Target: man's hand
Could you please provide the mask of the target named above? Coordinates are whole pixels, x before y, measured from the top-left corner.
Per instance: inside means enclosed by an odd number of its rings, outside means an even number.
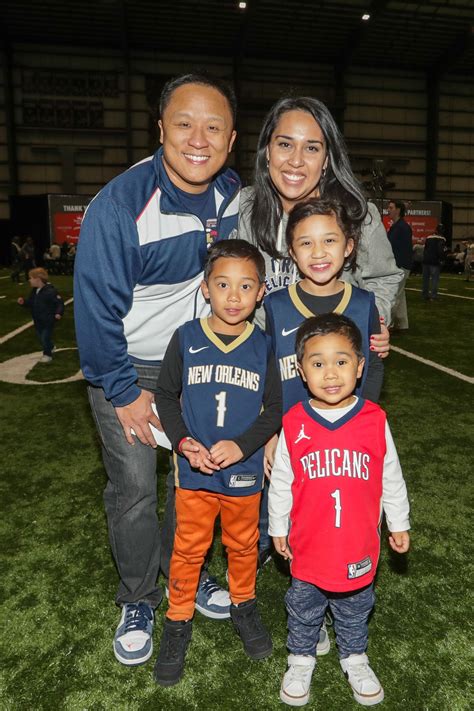
[[[134,445],[134,440],[131,432],[132,428],[141,443],[157,448],[157,445],[149,425],[151,424],[162,431],[162,427],[159,419],[153,411],[151,406],[154,401],[154,394],[143,389],[137,399],[131,403],[125,406],[115,408],[117,416],[122,426],[126,439],[129,444]]]
[[[19,297],[17,300],[17,302],[19,305],[23,305],[25,301],[23,297]]]
[[[273,537],[273,541],[275,549],[285,560],[292,561],[293,557],[291,550],[288,544],[287,536],[282,536],[280,537]]]
[[[196,440],[192,438],[188,438],[180,445],[180,451],[188,460],[193,468],[197,469],[206,474],[212,474],[220,468],[218,465],[213,462],[209,450]]]
[[[60,320],[61,318],[61,314],[55,314],[55,318],[56,320]]]
[[[268,441],[265,446],[264,453],[264,472],[267,479],[271,479],[272,466],[273,468],[275,454],[278,441],[278,435],[274,434]]]
[[[383,316],[380,318],[381,326],[381,332],[378,334],[372,334],[370,337],[370,350],[376,352],[379,358],[384,358],[388,357],[390,349],[390,334],[388,329],[384,322]]]
[[[389,543],[391,547],[395,552],[400,553],[406,553],[409,548],[410,540],[408,531],[403,531],[401,532],[391,532],[389,536]]]
[[[221,440],[214,444],[210,449],[210,454],[213,462],[221,468],[225,468],[239,461],[243,458],[243,453],[239,446],[233,440]]]

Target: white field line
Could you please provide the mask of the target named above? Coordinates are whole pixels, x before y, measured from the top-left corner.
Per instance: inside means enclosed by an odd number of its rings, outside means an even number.
[[[8,276],[4,276],[0,277],[0,279],[7,279],[10,277]]]
[[[474,300],[474,297],[463,296],[461,295],[457,295],[449,293],[444,293],[443,291],[443,296],[449,296],[455,298],[459,298],[469,300]],[[405,290],[408,291],[418,292],[421,293],[422,291],[421,289],[417,289],[411,288],[406,287]]]
[[[391,345],[391,349],[405,356],[439,370],[471,384],[474,384],[474,377],[470,377],[432,361],[400,348],[393,345]],[[0,338],[0,344],[2,344],[25,330],[33,325],[32,321]],[[65,302],[65,306],[73,302],[73,297]],[[471,297],[463,297],[467,299]]]
[[[391,345],[390,348],[394,351],[401,354],[414,360],[430,366],[445,373],[455,377],[471,384],[474,384],[474,377],[467,376],[459,372],[447,367],[441,365],[431,360],[422,357],[398,347]]]
[[[34,325],[32,320],[22,326],[9,333],[4,336],[0,337],[0,345],[6,342],[17,335],[18,335],[29,328]],[[74,298],[70,298],[70,299],[64,302],[66,306],[73,302]]]

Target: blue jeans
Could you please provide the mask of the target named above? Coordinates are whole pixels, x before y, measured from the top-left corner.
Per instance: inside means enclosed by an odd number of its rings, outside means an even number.
[[[43,354],[51,357],[54,346],[52,338],[55,323],[54,322],[47,323],[35,322],[35,329],[43,350]]]
[[[429,265],[423,264],[423,279],[422,294],[424,299],[427,299],[431,296],[434,300],[438,295],[438,287],[440,276],[440,271],[441,269],[439,265]],[[430,279],[431,281],[431,294],[430,291]]]
[[[326,591],[310,583],[294,578],[285,598],[288,615],[288,630],[287,647],[291,654],[316,656],[316,648],[326,609],[329,605],[333,616],[338,650],[341,659],[353,654],[361,654],[366,651],[368,640],[368,618],[373,607],[375,598],[372,584],[358,590],[345,593],[338,593]]]
[[[89,386],[88,391],[90,404],[101,441],[103,461],[108,478],[104,493],[104,501],[112,552],[120,578],[116,599],[117,604],[144,601],[154,607],[159,605],[163,596],[161,588],[157,586],[160,564],[168,575],[170,558],[173,545],[175,520],[174,503],[174,479],[171,471],[168,477],[168,494],[161,536],[157,514],[156,450],[136,439],[133,446],[128,444],[113,406],[105,397],[104,391],[100,388]],[[137,365],[138,387],[155,392],[160,366],[147,366]]]

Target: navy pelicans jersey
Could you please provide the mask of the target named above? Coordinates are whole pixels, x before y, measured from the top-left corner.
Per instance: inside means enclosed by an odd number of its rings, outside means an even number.
[[[309,393],[298,371],[295,349],[296,332],[303,321],[307,318],[318,315],[307,308],[298,296],[297,285],[293,284],[289,288],[276,291],[268,295],[264,300],[267,317],[267,330],[269,331],[282,383],[283,413],[295,404],[310,397]],[[366,360],[362,377],[356,394],[360,395],[367,373],[369,359],[370,331],[375,303],[374,294],[345,283],[341,300],[333,313],[343,314],[353,320],[361,332],[363,351]]]
[[[345,592],[358,589],[371,583],[375,575],[380,551],[380,526],[382,511],[383,467],[386,450],[385,431],[386,416],[380,406],[360,398],[353,409],[334,423],[329,422],[315,412],[308,401],[297,404],[283,418],[283,429],[293,471],[291,523],[289,541],[293,554],[291,570],[293,576],[330,591]]]
[[[183,367],[182,396],[182,414],[187,427],[192,436],[208,448],[218,441],[224,439],[232,439],[244,433],[258,417],[262,408],[268,360],[270,349],[270,340],[259,328],[247,323],[244,331],[231,344],[225,345],[209,327],[207,319],[189,321],[178,329]],[[246,459],[211,475],[204,474],[192,468],[184,456],[177,456],[177,485],[186,489],[196,490],[200,489],[238,496],[252,495],[262,490],[263,483],[263,447]]]

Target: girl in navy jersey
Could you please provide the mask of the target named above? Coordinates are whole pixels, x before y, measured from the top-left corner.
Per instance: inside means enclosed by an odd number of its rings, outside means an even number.
[[[307,389],[298,372],[296,360],[295,341],[296,331],[305,318],[324,313],[333,312],[347,315],[353,320],[361,331],[365,364],[360,381],[358,393],[373,401],[378,401],[383,378],[383,364],[370,344],[371,334],[380,332],[379,315],[373,294],[341,280],[342,271],[355,269],[360,232],[360,225],[350,218],[344,206],[335,202],[313,198],[296,205],[290,213],[286,233],[288,251],[295,262],[302,279],[289,287],[269,294],[265,301],[267,320],[267,329],[272,338],[272,343],[279,367],[283,388],[283,406],[285,412],[293,405],[307,396]]]
[[[296,339],[297,366],[308,386],[309,394],[284,415],[269,490],[270,532],[277,552],[291,562],[292,584],[285,598],[288,614],[288,667],[281,684],[280,699],[289,705],[302,706],[309,701],[311,679],[316,663],[317,646],[326,608],[331,608],[341,666],[356,700],[367,707],[383,701],[383,688],[371,668],[366,654],[368,638],[368,619],[374,604],[373,583],[379,557],[381,516],[384,509],[390,534],[389,541],[394,551],[404,554],[409,548],[409,505],[403,475],[385,414],[378,405],[353,395],[364,366],[361,335],[353,321],[341,315],[327,314],[309,319],[299,328]]]

